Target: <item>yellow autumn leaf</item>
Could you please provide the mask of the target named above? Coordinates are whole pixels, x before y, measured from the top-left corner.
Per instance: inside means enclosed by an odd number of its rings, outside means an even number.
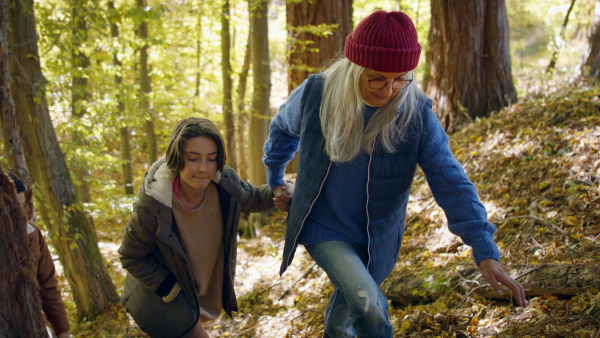
[[[437,310],[442,311],[446,309],[447,307],[445,303],[441,302],[435,302],[434,305],[435,306]]]
[[[410,322],[406,321],[404,321],[403,323],[402,321],[401,327],[401,331],[405,331],[409,329],[411,325]]]

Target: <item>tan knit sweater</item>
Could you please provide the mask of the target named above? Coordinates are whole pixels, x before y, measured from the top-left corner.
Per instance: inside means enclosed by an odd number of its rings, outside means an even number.
[[[216,185],[212,182],[208,186],[203,202],[197,209],[189,210],[184,207],[177,197],[173,193],[173,212],[184,248],[190,262],[191,273],[195,280],[197,286],[201,312],[200,322],[218,318],[222,309],[222,300],[224,269],[223,221]]]

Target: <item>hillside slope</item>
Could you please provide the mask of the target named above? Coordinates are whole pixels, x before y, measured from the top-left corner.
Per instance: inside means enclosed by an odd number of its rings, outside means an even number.
[[[529,306],[522,308],[485,293],[485,282],[479,277],[468,248],[447,230],[444,214],[434,201],[423,176],[419,171],[413,188],[401,254],[394,270],[381,288],[390,296],[390,319],[397,337],[600,337],[600,297],[599,276],[592,271],[600,266],[600,87],[579,88],[569,88],[541,99],[529,100],[474,123],[464,130],[451,136],[451,147],[478,189],[488,211],[489,218],[497,227],[496,239],[503,253],[502,264],[508,272],[526,286],[531,286],[536,282],[530,278],[546,267],[582,267],[580,276],[557,275],[548,279],[555,284],[547,294],[531,297]],[[294,262],[281,278],[278,273],[283,245],[285,214],[274,211],[257,239],[240,239],[236,279],[236,291],[241,309],[232,319],[224,315],[218,320],[205,324],[211,337],[322,337],[323,315],[333,288],[326,275],[312,260],[303,248],[299,248]],[[139,337],[143,335],[118,304],[114,309],[92,322],[74,323],[73,335],[79,336]],[[120,242],[121,228],[109,230],[110,224],[98,224],[110,235],[99,236],[117,288],[122,288],[123,274],[115,249]],[[582,277],[585,283],[576,285],[569,278]],[[569,288],[574,294],[562,295]]]

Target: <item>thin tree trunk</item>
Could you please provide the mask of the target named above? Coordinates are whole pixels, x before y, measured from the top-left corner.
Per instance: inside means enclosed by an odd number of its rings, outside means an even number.
[[[560,43],[556,40],[559,39],[564,42],[565,38],[565,33],[569,18],[576,1],[577,0],[572,0],[570,6],[567,11],[558,37],[555,37],[554,42],[554,49],[548,66],[546,70],[547,73],[553,71],[555,67],[560,49]]]
[[[429,68],[427,95],[434,101],[434,109],[447,132],[452,132],[458,129],[463,123],[488,114],[516,102],[517,98],[512,78],[509,45],[509,29],[505,1],[501,0],[480,1],[476,0],[431,0],[431,8],[430,53],[427,53]]]
[[[91,100],[91,95],[89,86],[87,73],[90,67],[90,58],[80,49],[87,43],[87,30],[86,15],[89,8],[86,8],[86,1],[77,0],[75,1],[70,1],[71,11],[71,70],[72,74],[71,95],[71,112],[75,125],[81,124],[82,119],[87,113],[87,105]],[[76,151],[72,151],[71,160],[69,161],[70,167],[74,174],[77,191],[83,202],[88,203],[92,200],[91,193],[87,179],[89,175],[87,160],[79,157]],[[79,128],[74,128],[72,136],[74,149],[84,149],[87,147],[84,136],[79,132]]]
[[[246,152],[245,146],[246,144],[245,132],[248,121],[248,116],[245,101],[247,85],[247,80],[250,67],[251,53],[251,36],[249,32],[246,46],[243,65],[239,76],[237,101],[238,121],[237,135],[238,159],[238,166],[237,170],[240,176],[244,180],[248,180],[248,176]]]
[[[133,195],[134,193],[133,185],[132,162],[129,140],[130,133],[127,124],[124,124],[120,129],[120,142],[121,150],[122,172],[124,190],[126,195]],[[121,87],[123,80],[121,75],[122,71],[122,63],[118,57],[119,51],[117,48],[113,53],[113,64],[115,68],[114,82],[118,92],[120,92],[119,88]],[[111,34],[113,41],[117,42],[119,39],[119,28],[116,22],[115,13],[114,1],[110,0],[108,3],[108,8],[111,25]],[[118,104],[116,115],[119,116],[123,116],[126,114],[125,107],[121,94],[117,96]]]
[[[251,113],[248,136],[249,140],[250,176],[250,182],[256,185],[266,184],[266,166],[262,163],[263,147],[268,135],[268,122],[270,118],[270,107],[269,103],[271,86],[270,73],[268,38],[268,0],[249,0],[250,8],[250,25],[252,40],[252,59],[253,79],[254,89],[252,99]],[[248,226],[243,232],[243,237],[255,237],[258,229],[262,226],[261,215],[260,213],[250,215]]]
[[[230,166],[237,169],[236,142],[233,114],[232,91],[232,81],[231,77],[232,69],[230,61],[230,46],[231,42],[229,25],[230,21],[230,7],[229,0],[224,0],[222,5],[221,24],[221,48],[222,56],[221,61],[223,85],[223,111],[225,127],[225,135],[227,154],[227,161]]]
[[[250,179],[253,184],[258,185],[266,183],[266,169],[262,161],[263,147],[268,135],[268,123],[270,116],[270,105],[269,105],[271,85],[270,73],[268,37],[268,0],[251,0],[251,18],[252,44],[253,51],[252,56],[253,80],[254,88],[252,102],[249,132],[250,172]]]
[[[590,78],[596,79],[600,78],[600,0],[597,0],[595,6],[594,17],[591,34],[589,40],[590,52],[584,64],[584,68],[582,72],[583,75]]]
[[[15,59],[10,65],[13,82],[11,88],[15,102],[15,107],[18,112],[17,119],[32,179],[39,193],[36,197],[39,203],[42,219],[50,234],[49,238],[57,252],[66,277],[71,287],[72,294],[77,307],[78,319],[93,319],[118,299],[117,294],[98,247],[98,242],[92,220],[86,213],[77,195],[62,151],[60,147],[48,112],[45,89],[45,80],[42,75],[38,52],[33,9],[33,0],[15,2],[10,14],[11,29],[10,33],[11,53]]]
[[[17,199],[15,186],[8,176],[0,170],[0,239],[0,258],[0,293],[4,296],[0,308],[0,337],[46,337],[46,327],[42,314],[42,306],[38,283],[34,271],[33,260],[29,258],[28,245],[29,241],[26,231],[26,220]],[[3,49],[7,46],[5,37],[6,33],[6,21],[7,1],[0,0],[0,21],[2,40],[0,44]]]
[[[141,109],[146,119],[145,124],[147,148],[148,152],[149,164],[156,162],[158,158],[157,139],[154,123],[155,118],[150,106],[149,98],[151,91],[151,81],[149,72],[148,59],[149,40],[148,29],[148,22],[145,17],[138,28],[138,34],[142,45],[140,51],[140,66],[141,100]],[[137,0],[137,5],[138,9],[143,11],[146,6],[146,0]]]
[[[194,96],[199,100],[201,90],[202,70],[202,47],[201,42],[203,33],[202,18],[204,4],[204,0],[200,0],[197,19],[197,26],[196,49],[196,77],[195,92]],[[194,111],[198,111],[200,109],[195,108]],[[197,104],[198,100],[194,103]]]

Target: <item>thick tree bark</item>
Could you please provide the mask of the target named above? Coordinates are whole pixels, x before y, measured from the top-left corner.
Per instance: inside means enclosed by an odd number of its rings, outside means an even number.
[[[291,51],[288,60],[289,71],[288,82],[288,93],[299,85],[311,74],[318,73],[323,70],[325,62],[335,57],[343,51],[346,36],[351,33],[353,28],[352,17],[352,0],[325,0],[319,1],[304,0],[300,1],[286,1],[286,19],[290,44],[289,49]]]
[[[0,294],[4,296],[0,308],[0,337],[43,337],[45,333],[45,324],[42,315],[42,306],[32,260],[27,258],[29,254],[26,227],[26,218],[17,200],[15,186],[0,166],[0,239],[0,287]],[[21,158],[23,167],[16,167],[27,173],[23,151],[20,141],[18,128],[16,123],[14,102],[11,93],[11,78],[8,59],[9,51],[9,41],[8,34],[10,1],[0,0],[0,111],[2,115],[3,135],[11,165],[20,163],[14,159]]]
[[[584,76],[596,79],[600,78],[600,0],[596,1],[594,17],[591,34],[589,40],[590,52],[586,59],[582,73]]]
[[[148,22],[146,18],[143,18],[138,28],[138,35],[141,44],[140,53],[140,75],[141,91],[140,95],[141,99],[141,110],[146,119],[145,123],[147,150],[148,152],[149,166],[158,160],[157,139],[154,122],[154,115],[150,107],[150,103],[149,99],[151,91],[151,81],[148,60],[149,39],[148,28]],[[139,11],[144,11],[147,5],[145,0],[137,0],[137,7]]]
[[[563,264],[559,265],[543,265],[522,271],[508,271],[525,289],[526,297],[536,297],[544,295],[565,296],[573,296],[587,292],[591,286],[600,290],[600,265],[571,264],[571,265]],[[448,291],[444,287],[437,287],[432,281],[415,274],[401,276],[397,279],[389,279],[383,283],[382,288],[388,298],[397,303],[405,305],[426,302],[431,302],[442,296]],[[434,277],[448,281],[452,291],[467,296],[475,296],[496,299],[511,299],[510,292],[505,292],[505,296],[499,296],[495,294],[487,282],[481,278],[480,270],[474,266],[448,276],[438,275]]]
[[[26,220],[17,200],[15,186],[6,174],[2,172],[0,167],[0,239],[0,278],[0,293],[3,299],[0,305],[0,337],[46,337],[45,323],[42,314],[42,307],[38,284],[34,271],[33,260],[29,258],[28,239],[26,231]],[[5,47],[7,1],[0,0],[0,22],[2,39],[0,46]]]
[[[324,0],[320,1],[303,0],[286,2],[286,20],[288,28],[288,39],[291,43],[288,47],[291,52],[288,59],[288,93],[299,85],[311,74],[318,73],[323,70],[327,62],[342,53],[346,36],[351,33],[353,28],[352,15],[352,0]],[[298,165],[297,156],[286,166],[286,173],[296,173]]]
[[[47,107],[45,88],[45,80],[42,75],[38,51],[32,0],[15,2],[10,14],[11,29],[10,33],[11,53],[15,60],[10,65],[13,82],[11,89],[18,113],[17,118],[32,179],[39,193],[38,198],[42,218],[50,233],[49,237],[58,254],[77,306],[79,319],[86,318],[90,320],[117,301],[117,295],[98,247],[96,234],[91,218],[87,215],[76,193],[64,156],[57,139]]]
[[[14,102],[11,93],[10,86],[12,81],[9,68],[8,20],[8,11],[9,3],[5,1],[1,1],[2,9],[0,20],[2,20],[0,30],[0,113],[0,124],[2,127],[2,134],[5,156],[8,162],[8,167],[16,172],[29,186],[31,182],[27,168],[27,166],[16,118]]]
[[[88,74],[90,66],[90,59],[81,48],[87,44],[87,26],[86,17],[89,10],[86,1],[76,0],[69,2],[71,9],[71,20],[70,24],[71,32],[71,72],[72,76],[71,91],[71,115],[75,124],[78,125],[82,123],[82,119],[87,113],[87,106],[91,99],[90,87],[88,80]],[[92,198],[88,182],[89,173],[88,169],[89,165],[86,160],[78,155],[76,149],[85,149],[87,145],[85,140],[85,136],[81,135],[78,127],[72,133],[72,141],[74,147],[69,160],[70,169],[74,173],[77,192],[83,202],[87,203],[91,202]]]
[[[517,98],[511,72],[511,62],[509,48],[509,29],[505,1],[501,0],[480,1],[476,0],[431,0],[431,8],[430,53],[428,53],[429,73],[426,90],[429,97],[433,99],[435,110],[446,131],[451,132],[457,130],[462,123],[488,114],[516,102]]]
[[[230,33],[229,29],[230,17],[230,7],[229,0],[224,0],[222,5],[221,24],[221,47],[222,57],[221,61],[223,85],[223,111],[225,127],[225,137],[227,153],[227,161],[230,166],[237,169],[236,142],[233,114],[232,90],[232,81],[231,77],[232,69],[230,59]]]
[[[128,125],[124,122],[120,129],[120,142],[121,150],[122,172],[124,191],[126,195],[133,195],[134,193],[133,185],[132,162],[129,140],[130,135]],[[111,32],[111,36],[115,42],[119,40],[119,29],[117,23],[116,24],[114,1],[108,1],[108,9]],[[119,58],[118,59],[119,50],[113,50],[113,63],[115,70],[114,81],[118,93],[123,81],[121,74],[122,68],[122,64]],[[121,94],[117,96],[118,102],[116,116],[125,116],[125,106]]]

